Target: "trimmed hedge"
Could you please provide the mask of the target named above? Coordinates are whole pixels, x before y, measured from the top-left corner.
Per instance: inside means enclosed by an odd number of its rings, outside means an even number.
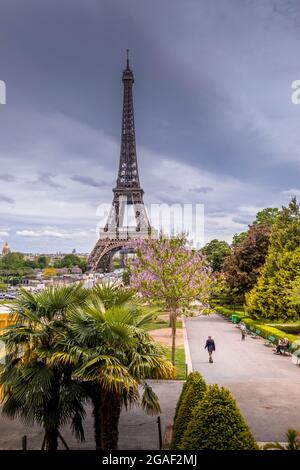
[[[175,423],[182,401],[185,395],[186,391],[193,379],[193,373],[190,373],[187,378],[183,385],[182,390],[177,403],[174,416],[173,423]]]
[[[257,446],[249,427],[240,412],[234,399],[228,389],[220,388],[216,385],[213,385],[208,388],[199,404],[195,408],[193,414],[182,439],[179,449],[184,450],[256,450]]]
[[[174,420],[172,441],[171,448],[175,450],[179,448],[179,445],[190,420],[194,409],[202,398],[206,389],[206,384],[201,375],[197,372],[194,372],[189,375],[187,380],[183,387],[176,409]]]
[[[272,324],[273,327],[276,328],[281,331],[292,335],[298,335],[299,341],[300,339],[300,324]]]
[[[219,306],[215,309],[217,313],[219,313],[229,318],[233,314],[237,314],[245,324],[248,328],[252,325],[255,329],[259,329],[261,332],[261,336],[265,338],[269,336],[275,336],[277,340],[279,339],[288,338],[289,342],[292,343],[300,339],[299,335],[289,334],[278,329],[271,325],[254,320],[249,317],[245,316],[245,313],[241,310],[234,310],[224,307]]]
[[[292,343],[297,340],[299,341],[299,336],[295,335],[288,334],[274,327],[267,324],[257,322],[257,321],[247,318],[243,318],[242,320],[248,328],[252,325],[255,329],[259,329],[261,332],[261,336],[267,339],[269,337],[267,336],[272,336],[276,337],[277,341],[279,339],[288,338],[289,342]]]
[[[245,312],[239,308],[235,309],[221,306],[216,306],[215,309],[216,312],[221,314],[227,317],[231,317],[232,314],[236,314],[240,316],[242,319],[245,315]]]

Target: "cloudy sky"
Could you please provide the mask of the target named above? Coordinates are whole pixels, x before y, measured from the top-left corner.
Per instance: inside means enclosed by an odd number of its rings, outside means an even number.
[[[231,240],[233,234],[244,230],[261,207],[286,205],[292,193],[300,196],[300,105],[291,104],[292,82],[300,78],[299,52],[300,48],[300,0],[45,0],[0,0],[0,79],[6,82],[8,103],[0,106],[0,244],[8,239],[13,249],[27,252],[90,251],[96,241],[97,205],[111,201],[118,165],[122,99],[121,76],[125,61],[125,49],[129,47],[135,76],[134,95],[139,170],[146,203],[203,203],[205,207],[205,237]]]

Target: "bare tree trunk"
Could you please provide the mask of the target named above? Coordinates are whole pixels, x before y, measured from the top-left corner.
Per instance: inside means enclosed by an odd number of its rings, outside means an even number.
[[[172,310],[170,315],[171,317],[172,338],[172,348],[171,361],[174,366],[175,366],[175,362],[176,344],[176,311]]]

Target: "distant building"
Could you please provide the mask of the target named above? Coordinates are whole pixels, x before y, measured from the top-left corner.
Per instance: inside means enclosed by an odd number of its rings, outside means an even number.
[[[82,274],[82,269],[80,267],[76,266],[75,266],[71,268],[71,273],[74,274]]]
[[[11,253],[11,249],[7,241],[6,241],[3,247],[2,251],[2,255],[4,256],[10,253]]]
[[[64,267],[66,268],[58,268],[56,269],[57,275],[65,275],[69,273],[69,272],[68,268]]]

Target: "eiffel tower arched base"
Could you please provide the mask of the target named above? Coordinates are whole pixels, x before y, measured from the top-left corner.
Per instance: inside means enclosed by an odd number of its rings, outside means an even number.
[[[112,260],[115,253],[122,249],[130,246],[130,240],[126,239],[109,239],[102,240],[104,239],[99,239],[90,255],[88,262],[89,270],[90,271],[94,272],[98,270],[102,270],[104,272],[108,272],[112,271]]]

